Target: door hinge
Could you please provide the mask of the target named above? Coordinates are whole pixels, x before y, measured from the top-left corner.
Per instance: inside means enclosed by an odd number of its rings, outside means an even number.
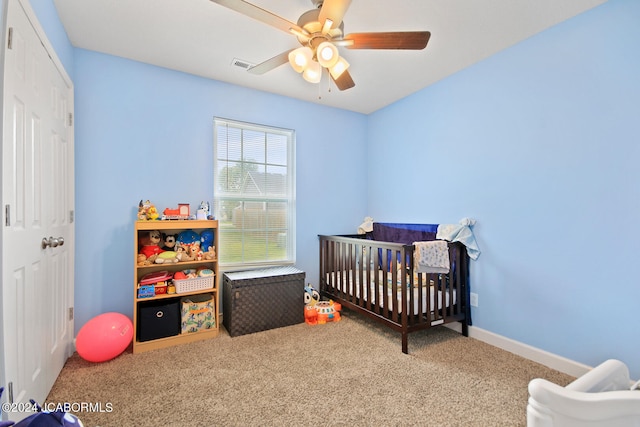
[[[10,226],[10,205],[8,204],[6,205],[5,206],[5,224],[6,226]]]
[[[8,49],[12,49],[12,44],[13,32],[13,28],[11,27],[9,27],[8,32],[8,46],[7,44]]]
[[[69,222],[72,223],[74,222],[74,211],[72,210],[70,211],[69,212]]]
[[[8,396],[8,402],[10,403],[14,403],[13,388],[13,382],[9,382],[7,386]],[[4,410],[3,412],[5,412]]]
[[[74,319],[74,309],[73,307],[69,307],[68,312],[68,320],[70,320],[70,321]]]
[[[73,113],[69,113],[68,116],[68,126],[72,127],[73,125]]]

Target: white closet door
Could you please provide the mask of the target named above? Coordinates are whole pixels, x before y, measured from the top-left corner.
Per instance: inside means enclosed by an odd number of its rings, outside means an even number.
[[[28,402],[30,398],[43,403],[73,347],[73,276],[74,230],[73,223],[74,189],[73,131],[72,126],[73,86],[52,52],[47,52],[48,41],[43,41],[44,34],[26,0],[9,0],[7,4],[3,67],[2,180],[3,221],[2,226],[2,325],[1,334],[3,349],[2,384],[7,388],[2,401]],[[30,415],[11,413],[2,416],[16,421]]]

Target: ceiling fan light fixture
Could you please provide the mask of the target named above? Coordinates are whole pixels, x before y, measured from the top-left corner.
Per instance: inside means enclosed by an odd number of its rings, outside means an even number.
[[[332,20],[327,18],[324,23],[322,30],[322,34],[327,34],[332,27],[333,26],[333,22]]]
[[[339,53],[336,46],[332,42],[324,41],[318,45],[317,51],[316,53],[318,61],[322,67],[329,68],[334,66],[338,62],[339,58]]]
[[[295,71],[302,74],[304,79],[313,83],[319,83],[326,67],[336,85],[341,91],[352,88],[355,84],[348,69],[350,64],[338,54],[338,46],[353,49],[421,50],[426,47],[431,35],[430,31],[368,32],[344,34],[344,15],[353,0],[311,0],[315,8],[301,14],[296,24],[271,12],[251,3],[250,0],[210,0],[213,2],[288,33],[295,35],[303,47],[284,52],[246,70],[254,74],[262,74],[284,64],[288,61]]]
[[[333,79],[337,79],[348,69],[350,65],[343,57],[339,57],[337,61],[333,66],[329,68],[329,71]]]
[[[312,57],[313,51],[308,47],[304,46],[293,50],[289,53],[288,57],[290,64],[295,71],[299,73],[303,72],[309,65],[312,61]]]
[[[316,61],[311,61],[307,67],[302,73],[303,77],[307,82],[312,83],[319,83],[321,79],[322,72],[322,68],[319,63],[315,62]]]

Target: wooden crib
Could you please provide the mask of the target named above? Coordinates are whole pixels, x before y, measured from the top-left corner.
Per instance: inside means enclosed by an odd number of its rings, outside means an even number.
[[[414,246],[410,244],[371,240],[371,235],[319,235],[320,272],[319,291],[321,296],[338,302],[344,307],[374,319],[401,333],[403,353],[408,353],[408,334],[417,331],[453,322],[461,322],[463,335],[468,336],[469,315],[468,258],[465,246],[457,242],[448,244],[451,269],[447,274],[417,273],[414,267]]]

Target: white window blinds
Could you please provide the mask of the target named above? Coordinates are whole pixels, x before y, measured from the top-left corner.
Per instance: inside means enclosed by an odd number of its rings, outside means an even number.
[[[222,267],[273,264],[289,264],[295,262],[295,148],[294,131],[218,118],[214,118],[214,211],[219,223],[220,262]]]

